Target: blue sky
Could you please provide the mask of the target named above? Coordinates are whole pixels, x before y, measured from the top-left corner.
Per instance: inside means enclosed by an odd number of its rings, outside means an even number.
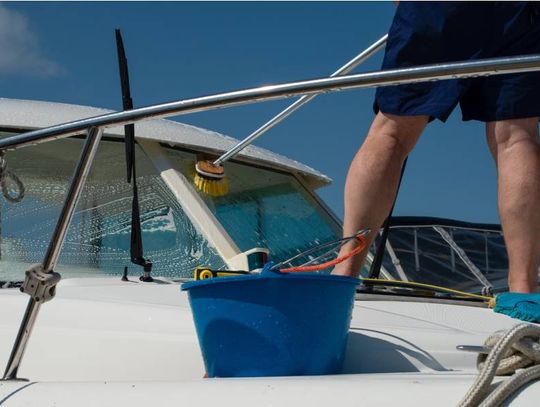
[[[135,107],[243,88],[327,76],[388,31],[395,8],[392,2],[118,2],[63,3],[2,2],[0,8],[0,97],[43,100],[117,109],[121,108],[114,34],[115,27],[122,30],[129,62],[132,91]],[[487,150],[482,123],[462,121],[458,107],[447,123],[431,123],[410,158],[395,210],[395,215],[414,215],[437,216],[477,222],[497,222],[495,167]],[[342,216],[342,191],[349,163],[364,138],[373,116],[372,110],[373,90],[357,90],[322,95],[258,140],[256,144],[313,166],[334,179],[332,186],[320,190],[320,194],[338,215]],[[243,138],[286,106],[291,100],[270,102],[178,117],[177,120],[218,131],[237,138]],[[360,67],[355,72],[378,70],[382,59],[382,52]]]

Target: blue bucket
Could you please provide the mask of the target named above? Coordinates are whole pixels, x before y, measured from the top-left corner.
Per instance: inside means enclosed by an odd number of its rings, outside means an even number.
[[[180,289],[188,291],[196,329],[208,376],[213,377],[239,377],[337,374],[341,372],[356,288],[358,280],[354,278],[310,273],[284,273],[264,272],[259,275],[217,278],[184,283]]]

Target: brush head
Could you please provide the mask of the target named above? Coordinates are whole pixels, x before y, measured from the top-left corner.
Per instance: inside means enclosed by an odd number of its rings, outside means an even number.
[[[198,155],[195,167],[196,173],[194,177],[194,183],[197,188],[208,195],[216,197],[226,195],[228,192],[228,184],[227,179],[225,176],[224,167],[221,165],[214,165],[212,160],[206,156]]]
[[[210,179],[200,175],[201,174],[197,173],[194,178],[194,183],[196,187],[204,193],[211,196],[216,197],[223,196],[228,193],[228,183],[227,178],[223,177],[220,179]]]
[[[222,179],[226,176],[225,175],[223,166],[219,165],[214,165],[212,160],[206,159],[198,159],[196,163],[195,168],[198,174],[209,179],[213,179],[217,180]]]

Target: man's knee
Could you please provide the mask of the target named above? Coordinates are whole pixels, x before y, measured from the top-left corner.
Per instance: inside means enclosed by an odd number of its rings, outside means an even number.
[[[404,156],[408,155],[415,145],[420,135],[427,124],[428,120],[428,116],[400,116],[379,112],[375,118],[369,133],[369,137],[375,142],[379,139],[384,138],[384,142]]]
[[[488,144],[494,154],[511,149],[515,146],[524,144],[540,146],[538,127],[538,117],[532,118],[516,119],[493,122],[486,123],[486,133]]]

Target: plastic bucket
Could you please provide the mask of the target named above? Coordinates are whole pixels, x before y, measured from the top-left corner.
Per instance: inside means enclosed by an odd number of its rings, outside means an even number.
[[[286,274],[268,272],[258,275],[218,278],[183,283],[182,290],[188,291],[196,329],[208,377],[234,377],[312,375],[337,374],[341,372],[355,293],[358,280],[353,278],[309,273]]]

